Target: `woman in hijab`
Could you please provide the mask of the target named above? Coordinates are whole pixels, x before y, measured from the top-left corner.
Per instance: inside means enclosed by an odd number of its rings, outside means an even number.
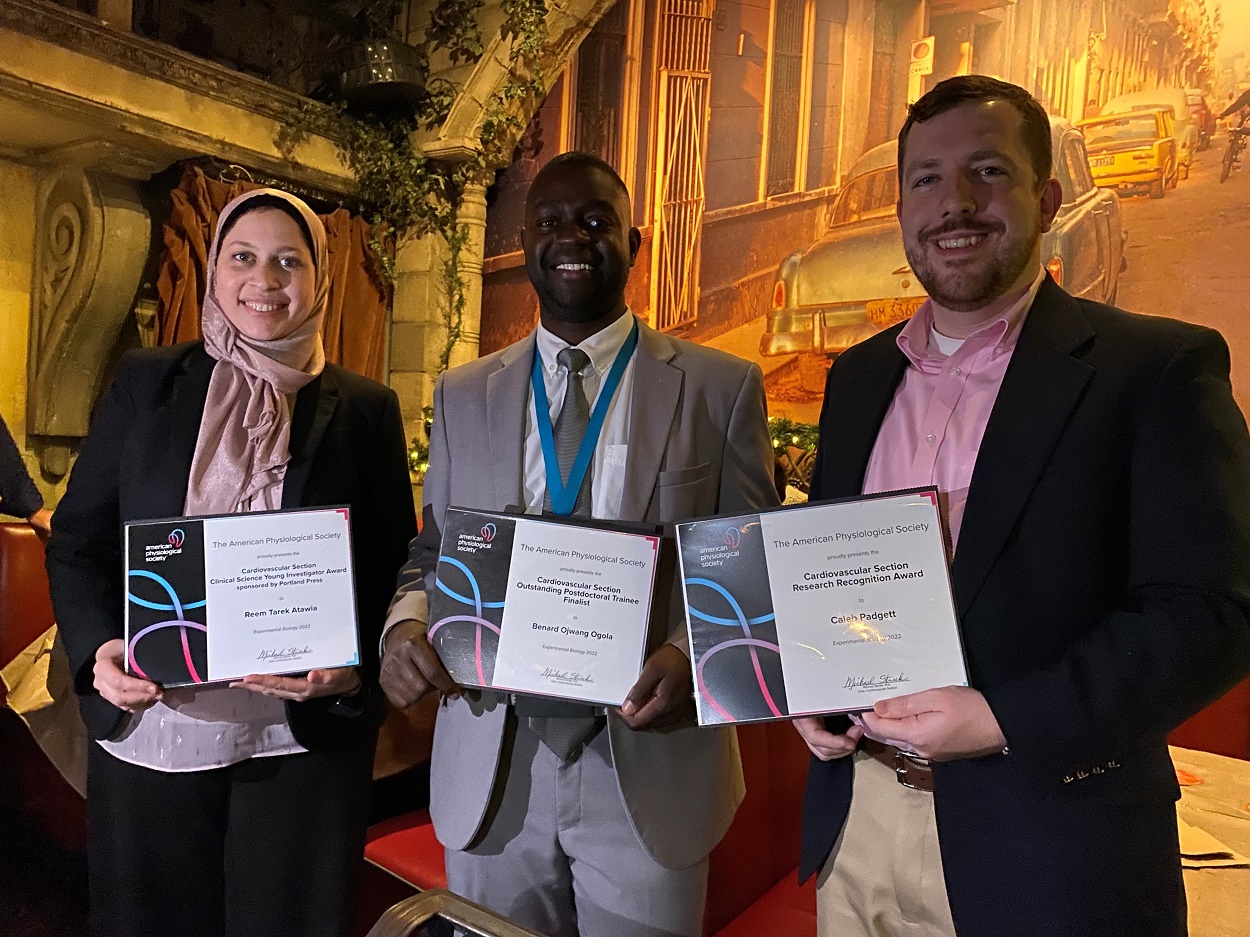
[[[320,332],[329,290],[326,239],[321,222],[300,199],[264,188],[238,197],[223,209],[209,255],[201,341],[128,353],[99,408],[55,517],[47,559],[56,616],[70,658],[85,720],[96,742],[89,747],[88,795],[91,922],[95,937],[340,936],[349,924],[353,881],[363,851],[373,753],[383,709],[377,682],[377,642],[395,580],[416,526],[397,396],[386,387],[325,362]],[[122,525],[126,521],[350,504],[361,667],[310,671],[304,677],[251,676],[226,686],[167,689],[124,672]]]

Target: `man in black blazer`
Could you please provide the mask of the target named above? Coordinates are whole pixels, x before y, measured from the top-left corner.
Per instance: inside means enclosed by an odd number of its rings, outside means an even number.
[[[900,218],[909,264],[931,297],[916,317],[845,352],[829,372],[812,499],[856,496],[879,486],[940,485],[950,516],[953,582],[971,684],[887,700],[861,716],[796,721],[814,754],[805,798],[801,878],[819,870],[821,935],[957,934],[961,937],[1176,937],[1187,932],[1174,806],[1179,793],[1166,745],[1167,733],[1250,671],[1250,439],[1230,391],[1228,349],[1217,332],[1168,319],[1140,316],[1068,295],[1041,269],[1040,240],[1059,208],[1045,112],[1023,89],[981,76],[943,81],[912,107],[899,139]]]

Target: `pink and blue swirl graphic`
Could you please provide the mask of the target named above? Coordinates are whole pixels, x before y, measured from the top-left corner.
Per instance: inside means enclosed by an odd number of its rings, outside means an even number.
[[[783,707],[778,705],[767,684],[759,656],[759,648],[781,655],[779,644],[757,638],[751,631],[752,626],[775,621],[775,614],[771,613],[751,618],[747,617],[740,603],[730,591],[721,584],[702,577],[686,578],[687,594],[692,586],[709,588],[723,598],[733,612],[734,618],[714,616],[689,604],[688,611],[692,617],[711,624],[742,629],[743,637],[719,641],[701,655],[696,664],[696,681],[698,693],[725,722],[740,721],[715,698],[708,688],[704,675],[705,668],[712,657],[729,648],[746,646],[749,652],[754,674],[761,696],[772,716],[780,718],[787,715]]]
[[[500,636],[500,627],[483,616],[484,609],[502,609],[504,601],[484,601],[477,578],[465,563],[443,553],[439,558],[439,564],[435,584],[442,593],[473,612],[446,616],[433,623],[427,633],[427,638],[432,641],[437,633],[446,626],[458,623],[466,623],[475,625],[474,654],[474,663],[478,684],[482,686],[490,686],[493,675],[493,653],[486,661],[483,651],[483,628],[489,629]],[[462,573],[471,591],[471,598],[452,589],[443,579],[445,565]],[[485,538],[488,542],[494,538],[494,525],[487,525],[492,527],[491,538]],[[445,659],[444,664],[451,663]]]
[[[148,635],[169,628],[178,628],[183,656],[190,682],[199,684],[207,682],[196,667],[187,631],[192,630],[207,633],[207,625],[186,619],[186,611],[206,607],[206,599],[184,604],[172,585],[164,577],[146,570],[132,570],[129,574],[130,579],[149,580],[154,582],[164,591],[169,603],[152,602],[128,591],[127,597],[129,602],[141,608],[161,612],[173,612],[175,617],[148,625],[132,636],[127,647],[127,659],[131,670],[143,679],[151,679],[137,661],[136,652],[139,642]],[[173,545],[174,533],[183,534],[180,530],[170,534],[169,541]]]

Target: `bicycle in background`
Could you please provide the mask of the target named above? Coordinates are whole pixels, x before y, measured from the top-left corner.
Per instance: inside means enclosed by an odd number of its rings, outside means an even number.
[[[1239,162],[1241,153],[1245,149],[1247,137],[1250,137],[1250,127],[1246,127],[1247,116],[1243,115],[1238,127],[1228,129],[1229,138],[1226,150],[1222,160],[1219,178],[1219,182],[1223,183],[1229,176],[1234,166]]]

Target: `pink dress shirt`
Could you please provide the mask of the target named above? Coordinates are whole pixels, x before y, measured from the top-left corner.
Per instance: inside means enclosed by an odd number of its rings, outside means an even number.
[[[897,345],[910,362],[880,428],[869,461],[863,488],[865,494],[933,485],[939,489],[947,521],[952,555],[956,547],[969,488],[981,441],[1026,315],[1046,274],[1042,271],[1019,301],[967,339],[949,355],[942,354],[934,337],[931,303],[927,300],[897,336]]]

